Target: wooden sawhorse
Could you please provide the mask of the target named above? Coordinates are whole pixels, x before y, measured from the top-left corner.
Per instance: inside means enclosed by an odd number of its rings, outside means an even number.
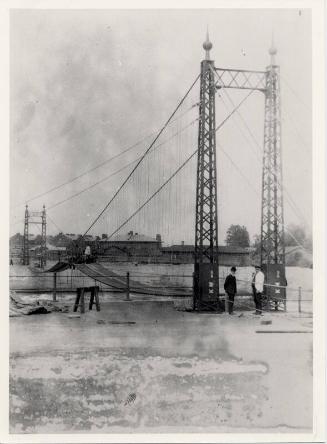
[[[76,290],[76,297],[73,310],[75,313],[77,310],[79,306],[80,308],[81,313],[85,313],[85,298],[84,296],[85,292],[91,292],[89,304],[89,310],[93,310],[92,309],[94,303],[96,306],[96,310],[100,312],[99,293],[99,286],[94,286],[90,287],[78,287]]]

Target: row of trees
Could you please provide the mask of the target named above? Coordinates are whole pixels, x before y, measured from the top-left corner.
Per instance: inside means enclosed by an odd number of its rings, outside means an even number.
[[[285,246],[297,246],[301,245],[310,251],[312,251],[312,235],[307,233],[303,227],[298,225],[293,224],[289,225],[285,231]],[[229,246],[250,247],[250,239],[248,231],[245,226],[235,225],[231,225],[227,230],[225,242]],[[255,235],[252,245],[256,250],[260,250],[260,235]]]

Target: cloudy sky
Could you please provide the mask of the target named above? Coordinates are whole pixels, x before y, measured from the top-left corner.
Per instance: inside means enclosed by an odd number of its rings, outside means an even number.
[[[287,196],[285,200],[285,222],[312,226],[311,154],[311,16],[308,10],[216,10],[83,10],[16,10],[11,12],[10,29],[10,68],[11,94],[10,173],[11,233],[22,232],[25,201],[32,210],[40,210],[44,203],[48,209],[48,232],[84,232],[111,197],[130,169],[126,168],[112,178],[73,198],[68,198],[124,167],[141,155],[151,141],[151,134],[160,128],[199,73],[200,62],[204,57],[202,45],[208,25],[213,48],[210,54],[217,67],[264,70],[270,61],[268,51],[273,33],[278,52],[276,59],[281,68],[283,172]],[[217,134],[219,221],[219,239],[222,244],[229,225],[238,223],[247,227],[251,236],[260,231],[260,199],[264,98],[262,93],[254,93],[241,108],[242,118],[235,114]],[[168,200],[174,195],[174,216],[162,209],[159,222],[153,211],[124,227],[152,235],[159,231],[166,237],[165,242],[192,241],[194,226],[194,195],[195,171],[191,165],[174,188],[183,187],[183,202],[173,190]],[[149,160],[139,175],[139,190],[132,182],[124,202],[123,195],[107,216],[111,221],[100,219],[90,232],[98,234],[112,230],[115,222],[120,221],[131,212],[130,202],[142,202],[142,197],[137,196],[149,171],[158,178],[158,172]],[[152,161],[164,163],[162,179],[175,169],[196,144],[196,128],[191,129],[187,138],[181,136],[175,144],[179,151],[171,156],[153,156]],[[244,92],[229,90],[216,97],[217,123],[245,96]],[[143,142],[123,156],[39,198],[34,198],[68,181],[102,163],[144,138]],[[197,101],[200,87],[197,83],[185,106],[185,111]],[[180,121],[186,124],[196,117],[196,108]],[[174,134],[172,129],[165,136]]]

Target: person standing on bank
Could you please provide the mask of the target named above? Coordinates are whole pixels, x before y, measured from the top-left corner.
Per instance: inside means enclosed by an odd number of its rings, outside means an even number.
[[[264,281],[265,277],[259,265],[254,266],[256,270],[255,279],[254,277],[255,297],[255,302],[256,310],[254,314],[257,315],[262,315],[262,296],[264,285]]]
[[[251,281],[251,283],[253,298],[255,304],[256,299],[256,295],[255,282],[256,271],[255,270],[252,274]]]
[[[233,267],[231,267],[230,274],[226,277],[224,285],[224,289],[226,293],[226,297],[228,297],[228,311],[231,316],[233,313],[234,298],[236,293],[237,293],[237,289],[235,273],[236,273],[236,269],[233,265]]]

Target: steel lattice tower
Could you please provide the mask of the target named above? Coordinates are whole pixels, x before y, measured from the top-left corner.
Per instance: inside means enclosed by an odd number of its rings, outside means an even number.
[[[41,217],[41,264],[40,264],[42,269],[46,264],[46,258],[47,254],[46,245],[46,212],[45,207],[43,204],[43,209]]]
[[[23,252],[23,265],[29,265],[30,261],[29,238],[29,224],[41,224],[41,243],[40,248],[41,252],[40,261],[40,267],[43,268],[46,264],[46,257],[47,253],[46,246],[46,212],[44,204],[42,212],[29,212],[27,204],[25,210],[24,227]]]
[[[264,144],[262,178],[261,235],[261,263],[266,276],[266,282],[273,285],[282,286],[286,286],[285,271],[284,219],[283,194],[282,160],[281,141],[281,113],[280,90],[280,72],[279,67],[275,63],[275,55],[277,51],[273,46],[269,52],[271,56],[271,64],[267,67],[266,74],[265,101]],[[280,306],[285,309],[286,305],[286,293],[285,288],[280,288],[266,286],[267,304],[269,309],[273,307],[276,309]]]
[[[28,207],[26,204],[25,212],[24,225],[24,229],[23,248],[23,257],[22,259],[23,265],[29,265],[29,214]]]
[[[207,39],[203,46],[206,51],[206,58],[201,63],[200,92],[198,147],[196,201],[195,245],[194,288],[194,310],[217,310],[219,306],[219,283],[218,260],[218,238],[217,205],[216,155],[215,118],[215,94],[216,88],[215,84],[214,63],[210,58],[209,52],[212,46],[207,33]]]

